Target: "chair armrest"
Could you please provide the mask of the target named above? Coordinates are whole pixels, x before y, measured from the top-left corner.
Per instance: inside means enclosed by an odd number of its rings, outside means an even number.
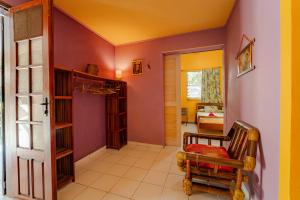
[[[217,134],[213,134],[197,133],[193,133],[185,132],[184,134],[184,138],[192,137],[206,139],[210,139],[219,140],[228,141],[231,139],[227,136]]]
[[[186,146],[189,144],[197,144],[200,142],[197,140],[202,139],[208,139],[209,141],[212,140],[219,140],[222,145],[223,141],[230,141],[230,137],[222,135],[213,134],[197,133],[193,133],[185,132],[183,136],[183,149],[186,150]]]
[[[213,164],[221,166],[226,166],[238,169],[243,169],[244,167],[244,162],[239,160],[224,158],[220,158],[212,157],[196,153],[184,152],[177,152],[177,156],[176,154],[177,160],[177,164],[179,168],[183,169],[184,167],[185,162],[184,161],[188,160],[196,162],[200,162]]]

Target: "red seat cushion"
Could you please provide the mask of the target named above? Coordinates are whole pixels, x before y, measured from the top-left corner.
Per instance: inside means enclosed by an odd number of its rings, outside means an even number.
[[[186,147],[186,151],[189,152],[198,153],[207,156],[219,158],[230,158],[225,148],[223,147],[212,146],[201,144],[191,144]],[[206,163],[199,163],[198,166],[200,167],[214,169],[215,167],[215,165],[214,164]],[[230,172],[234,171],[232,167],[224,166],[218,166],[218,170]],[[191,164],[195,166],[196,164],[196,162],[191,162]]]

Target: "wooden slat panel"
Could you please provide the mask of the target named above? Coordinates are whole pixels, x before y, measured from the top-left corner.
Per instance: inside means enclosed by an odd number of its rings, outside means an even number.
[[[29,169],[29,161],[28,159],[24,159],[20,157],[18,157],[18,177],[19,193],[20,195],[29,196],[30,194],[30,186]]]
[[[180,95],[180,76],[179,55],[169,55],[164,57],[164,89],[165,111],[165,144],[169,145],[180,146],[180,128],[181,124]]]
[[[165,98],[165,102],[175,102],[177,101],[176,88],[176,80],[177,82],[176,75],[176,60],[171,58],[166,57],[165,60],[165,65],[164,80]]]
[[[166,141],[168,144],[169,145],[177,145],[177,129],[176,125],[177,121],[176,116],[177,109],[176,107],[166,106],[165,109],[165,133]]]

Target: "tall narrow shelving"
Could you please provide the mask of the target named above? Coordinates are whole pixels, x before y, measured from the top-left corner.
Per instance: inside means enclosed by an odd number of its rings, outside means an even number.
[[[55,127],[56,135],[55,133],[56,149],[56,162],[57,184],[58,188],[68,181],[74,180],[74,166],[73,143],[73,135],[72,112],[72,92],[73,88],[72,86],[73,72],[69,70],[59,68],[55,68],[55,104]]]
[[[108,96],[106,96],[106,133],[107,131],[106,142],[107,148],[110,148],[119,149],[123,146],[127,144],[127,86],[126,82],[120,81],[115,81],[110,83],[110,84],[114,84],[114,87],[118,89],[116,89],[116,93]]]

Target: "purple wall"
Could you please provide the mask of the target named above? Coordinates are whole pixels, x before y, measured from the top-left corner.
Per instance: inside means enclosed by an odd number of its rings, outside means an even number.
[[[184,34],[182,35],[169,37],[127,45],[117,46],[115,54],[116,68],[120,68],[123,69],[123,78],[128,84],[128,126],[129,140],[134,141],[156,144],[164,144],[164,106],[163,83],[163,52],[202,47],[212,48],[213,45],[221,45],[225,43],[225,38],[226,34],[225,29],[216,29],[214,30],[204,31]],[[150,64],[151,70],[146,67],[144,69],[144,74],[141,76],[132,76],[131,60],[142,57],[145,61],[145,64]]]
[[[255,126],[260,130],[261,136],[261,144],[259,150],[256,170],[252,180],[253,186],[252,191],[257,199],[273,200],[278,199],[279,154],[279,127],[280,113],[279,109],[280,87],[280,0],[239,0],[228,23],[227,29],[226,52],[226,63],[227,69],[226,73],[227,81],[227,128],[231,125],[234,120],[239,119],[243,120]],[[256,38],[253,54],[253,62],[257,69],[236,79],[237,71],[235,57],[238,51],[242,34],[245,34],[252,38]]]
[[[75,21],[58,10],[54,8],[54,61],[55,65],[61,65],[80,70],[84,70],[87,63],[96,63],[100,68],[100,76],[113,78],[114,74],[114,46],[104,40]],[[73,112],[74,120],[74,138],[75,160],[77,160],[92,152],[100,147],[104,146],[106,142],[105,137],[105,98],[101,96],[90,95],[86,94],[75,93],[73,102],[74,106]]]

